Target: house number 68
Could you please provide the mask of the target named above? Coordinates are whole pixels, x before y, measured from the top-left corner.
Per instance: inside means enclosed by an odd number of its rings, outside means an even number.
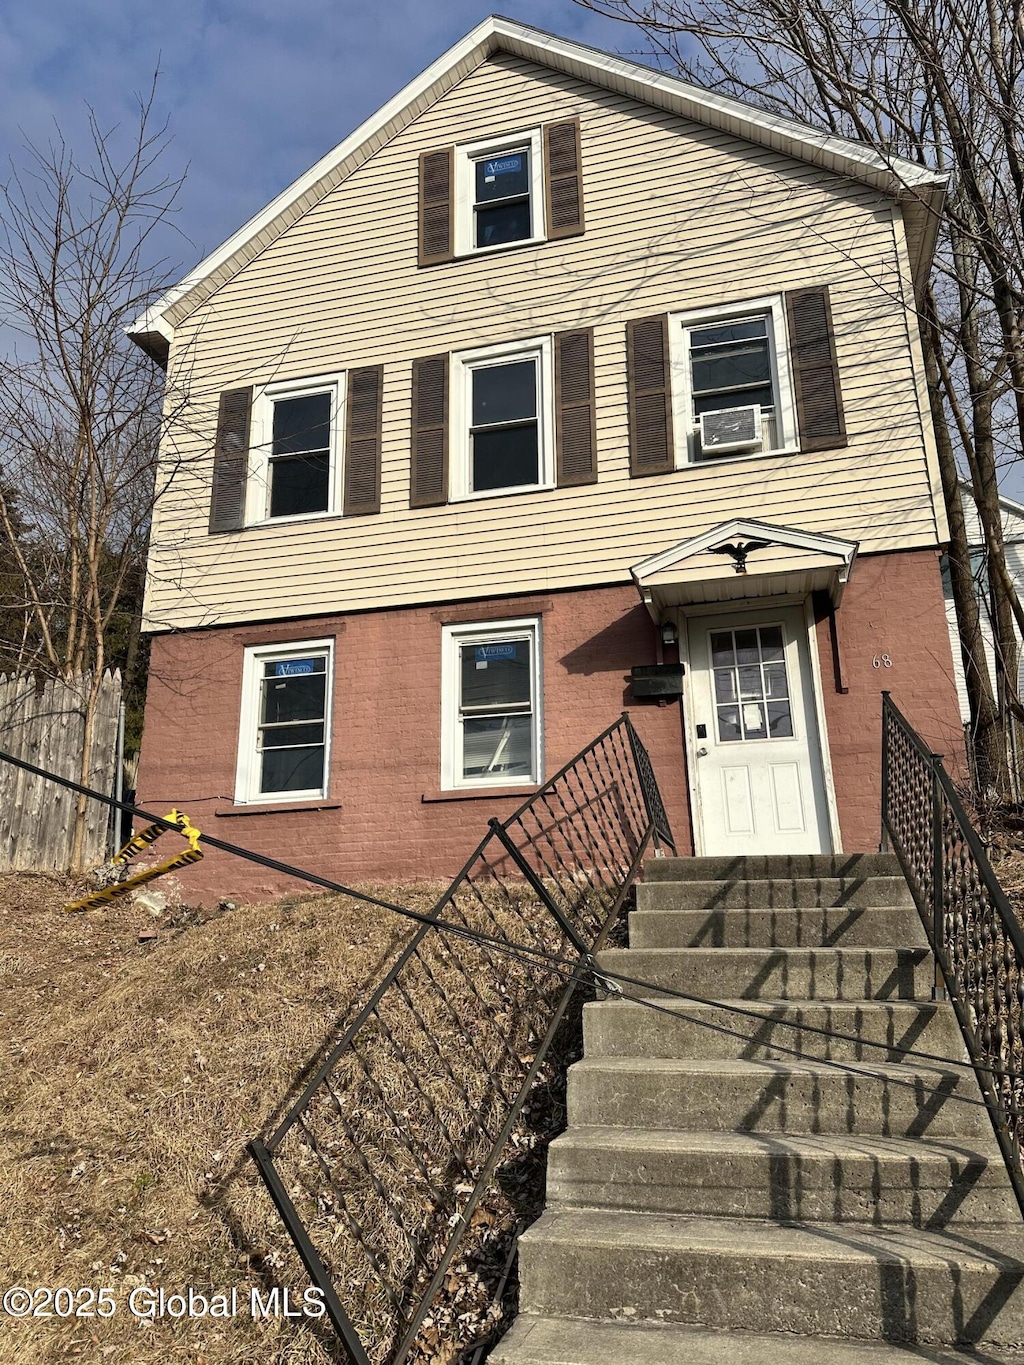
[[[886,652],[880,655],[873,656],[872,661],[872,667],[878,669],[883,667],[888,669],[892,667],[892,661],[890,657]]]

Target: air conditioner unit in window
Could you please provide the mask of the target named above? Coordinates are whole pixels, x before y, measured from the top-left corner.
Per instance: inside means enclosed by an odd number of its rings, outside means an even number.
[[[753,449],[762,446],[762,425],[760,404],[705,412],[700,415],[700,440],[702,454],[707,455]]]

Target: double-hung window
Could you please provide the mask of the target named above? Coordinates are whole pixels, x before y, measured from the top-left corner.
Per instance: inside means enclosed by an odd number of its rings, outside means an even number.
[[[235,798],[240,802],[315,798],[327,795],[331,692],[332,688],[332,642],[316,641],[297,645],[246,649],[243,671],[243,695]]]
[[[692,328],[689,334],[690,365],[695,417],[710,411],[758,404],[762,413],[774,413],[776,402],[768,334],[768,317],[761,315]]]
[[[795,446],[795,415],[790,380],[783,303],[780,297],[716,309],[678,317],[673,342],[679,428],[686,435],[689,460],[705,460],[730,456],[771,453]]]
[[[446,788],[532,784],[540,781],[541,761],[540,690],[540,626],[536,618],[493,624],[444,628],[442,676],[442,786]]]
[[[544,234],[543,212],[541,136],[539,129],[491,143],[480,143],[457,148],[458,209],[456,227],[456,253],[462,255],[541,240]]]
[[[474,160],[473,244],[477,248],[495,246],[528,239],[532,236],[530,150],[528,145]]]
[[[549,337],[535,341],[454,356],[455,412],[452,493],[455,498],[552,486],[551,344]]]
[[[256,460],[248,520],[256,521],[313,515],[338,510],[342,383],[337,377],[269,387],[258,394],[254,414]]]

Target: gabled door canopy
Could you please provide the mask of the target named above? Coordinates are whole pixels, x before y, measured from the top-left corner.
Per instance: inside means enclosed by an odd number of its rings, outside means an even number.
[[[834,606],[838,606],[857,552],[857,542],[736,517],[644,560],[630,570],[644,602],[656,623],[660,623],[667,609],[709,603],[795,595],[803,598],[812,592],[826,590]]]

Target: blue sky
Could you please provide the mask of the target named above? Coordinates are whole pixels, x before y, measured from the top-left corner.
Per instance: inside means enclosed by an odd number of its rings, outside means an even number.
[[[174,139],[165,165],[176,173],[189,165],[177,222],[186,239],[171,243],[179,264],[186,269],[216,246],[490,11],[486,4],[466,0],[392,0],[384,5],[344,0],[130,0],[5,0],[0,14],[0,161],[20,160],[23,141],[46,142],[57,124],[72,147],[86,146],[86,105],[93,106],[102,127],[134,121],[136,93],[147,88],[158,63],[161,69],[157,103]],[[637,48],[634,31],[584,11],[569,0],[501,0],[501,13],[616,52]]]
[[[102,128],[134,125],[138,92],[147,90],[159,64],[157,113],[168,120],[172,142],[163,165],[173,175],[188,169],[176,219],[179,234],[164,236],[160,245],[178,277],[219,244],[490,11],[485,0],[395,0],[375,6],[363,0],[95,0],[5,0],[0,8],[0,175],[9,161],[24,164],[23,143],[45,144],[58,126],[71,148],[88,152],[87,108],[91,105]],[[597,16],[567,0],[493,0],[509,16],[610,51],[642,53],[642,38],[635,29]],[[1014,472],[1012,495],[1024,496],[1024,479]]]

